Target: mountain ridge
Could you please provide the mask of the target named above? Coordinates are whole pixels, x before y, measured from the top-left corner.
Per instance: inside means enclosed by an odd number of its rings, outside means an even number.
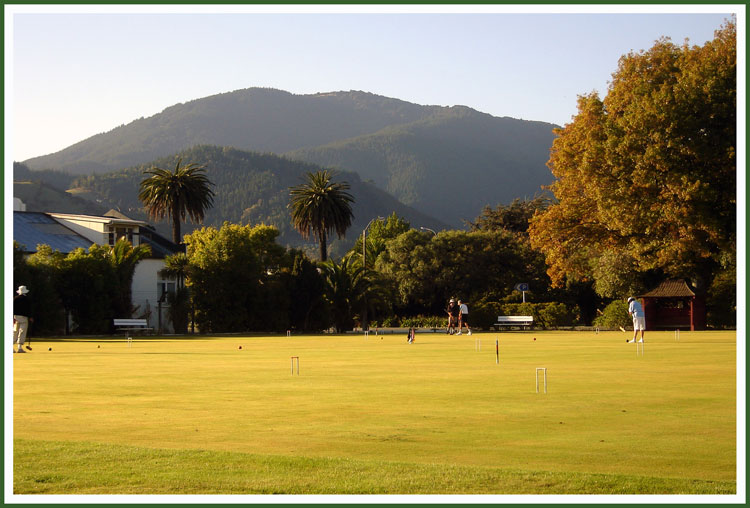
[[[88,138],[54,154],[30,159],[23,163],[35,170],[52,169],[79,175],[110,172],[143,164],[198,146],[221,146],[260,153],[274,153],[300,161],[359,174],[363,180],[369,180],[404,203],[453,227],[460,227],[477,217],[484,207],[513,202],[516,198],[535,196],[555,179],[546,165],[556,126],[548,123],[493,116],[465,106],[425,106],[361,91],[334,92],[300,95],[269,88],[246,88],[173,105],[154,115]]]

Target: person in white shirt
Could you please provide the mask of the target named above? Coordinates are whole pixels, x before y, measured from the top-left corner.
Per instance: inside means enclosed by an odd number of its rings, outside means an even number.
[[[627,299],[629,304],[628,313],[632,316],[634,329],[633,343],[634,341],[635,343],[637,336],[639,329],[641,333],[641,342],[643,342],[646,327],[645,322],[645,313],[640,303],[633,296]]]
[[[458,324],[458,330],[457,335],[461,335],[463,325],[466,325],[467,330],[469,335],[471,335],[471,331],[468,322],[468,306],[460,300],[458,300],[459,309],[460,309]]]

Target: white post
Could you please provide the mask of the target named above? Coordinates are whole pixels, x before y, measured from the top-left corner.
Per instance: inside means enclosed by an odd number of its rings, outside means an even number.
[[[543,375],[544,391],[545,395],[547,392],[547,372],[546,374],[547,369],[544,367],[538,367],[535,372],[536,386],[536,393],[539,393],[539,371],[542,371]]]

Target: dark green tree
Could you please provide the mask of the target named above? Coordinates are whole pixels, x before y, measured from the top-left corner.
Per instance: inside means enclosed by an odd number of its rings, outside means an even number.
[[[53,252],[49,246],[43,245],[36,246],[38,253],[26,259],[20,245],[14,241],[13,260],[13,288],[14,292],[21,284],[26,286],[30,289],[29,297],[32,303],[32,314],[33,322],[30,327],[29,334],[35,335],[56,334],[63,334],[65,330],[65,310],[58,292],[58,284],[65,256],[59,252]]]
[[[360,262],[355,261],[356,255],[347,255],[338,263],[333,260],[328,260],[320,265],[322,274],[325,281],[324,294],[328,304],[333,322],[338,332],[351,330],[365,305],[374,312],[387,305],[387,292],[375,273],[362,267]]]
[[[494,209],[488,206],[485,207],[479,217],[473,222],[468,222],[472,231],[493,231],[502,230],[520,233],[527,233],[530,220],[537,211],[541,212],[549,206],[553,202],[549,196],[540,195],[530,200],[522,200],[517,198],[513,202],[506,206],[501,204]]]
[[[256,330],[283,329],[287,324],[288,317],[287,296],[275,294],[284,292],[283,284],[279,284],[283,271],[289,264],[285,249],[274,242],[279,232],[273,227],[260,225],[253,227],[226,223],[220,229],[202,228],[184,237],[191,266],[188,273],[188,284],[191,289],[196,310],[196,321],[202,331],[229,332]]]
[[[115,302],[121,298],[119,280],[109,255],[110,247],[93,244],[87,252],[81,247],[65,256],[61,268],[57,289],[65,309],[69,311],[74,327],[71,331],[84,334],[107,333],[111,330],[116,307]],[[34,262],[50,260],[54,264],[56,256],[51,251],[39,252],[31,257],[47,258],[43,260],[35,258]]]
[[[124,237],[117,240],[114,246],[111,247],[107,253],[109,260],[113,267],[116,277],[117,295],[113,303],[115,315],[119,317],[130,317],[133,311],[132,304],[132,283],[136,266],[140,261],[150,256],[151,252],[150,246],[146,244],[142,244],[135,247]]]
[[[366,260],[367,268],[373,268],[377,258],[385,249],[386,241],[395,238],[410,229],[410,223],[403,218],[397,216],[395,212],[386,219],[378,219],[374,220],[367,231],[366,240]],[[357,255],[361,257],[363,253],[362,244],[362,236],[361,234],[349,252]]]
[[[169,306],[169,316],[176,333],[187,333],[190,312],[192,308],[192,302],[190,290],[185,284],[190,272],[190,261],[185,253],[177,253],[164,258],[165,267],[159,271],[159,275],[164,278],[174,278],[177,282],[177,288],[175,292],[167,294],[167,299]]]
[[[303,252],[295,250],[292,254],[294,260],[291,275],[291,287],[290,296],[291,300],[289,309],[291,326],[296,330],[309,331],[326,329],[330,324],[327,303],[324,297],[325,282],[315,263],[311,262]]]
[[[291,188],[290,193],[291,198],[290,205],[292,220],[295,229],[306,239],[313,233],[319,244],[321,261],[327,261],[327,236],[335,231],[339,238],[343,237],[351,224],[353,217],[351,204],[355,200],[348,192],[349,184],[345,182],[332,182],[333,175],[328,171],[324,170],[306,174],[307,181],[301,185]]]
[[[450,297],[458,297],[470,303],[483,298],[503,299],[513,294],[515,285],[520,282],[528,282],[538,298],[543,297],[549,284],[542,255],[532,249],[526,239],[516,234],[505,231],[478,231],[474,232],[446,231],[430,237],[413,229],[386,243],[386,249],[377,260],[376,269],[391,281],[398,295],[398,304],[407,314],[426,313],[440,315]]]

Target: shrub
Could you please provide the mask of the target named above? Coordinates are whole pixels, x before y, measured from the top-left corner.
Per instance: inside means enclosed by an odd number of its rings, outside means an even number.
[[[431,316],[417,315],[419,316],[406,317],[401,320],[400,326],[410,328],[410,327],[421,328],[441,328],[447,325],[447,317],[444,319],[439,316]]]
[[[501,303],[489,301],[481,300],[469,310],[469,322],[472,327],[488,330],[493,324],[497,322],[497,317],[502,314]]]
[[[565,326],[572,326],[575,320],[573,312],[565,304],[556,302],[550,302],[537,305],[537,309],[540,325],[546,328]]]
[[[615,329],[632,325],[632,321],[627,311],[628,309],[628,302],[618,300],[607,305],[602,313],[594,319],[593,324],[599,328],[608,329]]]
[[[168,314],[173,326],[174,332],[178,334],[183,334],[187,333],[189,319],[190,301],[189,291],[186,287],[181,287],[176,292],[167,294],[167,300],[169,304]]]

